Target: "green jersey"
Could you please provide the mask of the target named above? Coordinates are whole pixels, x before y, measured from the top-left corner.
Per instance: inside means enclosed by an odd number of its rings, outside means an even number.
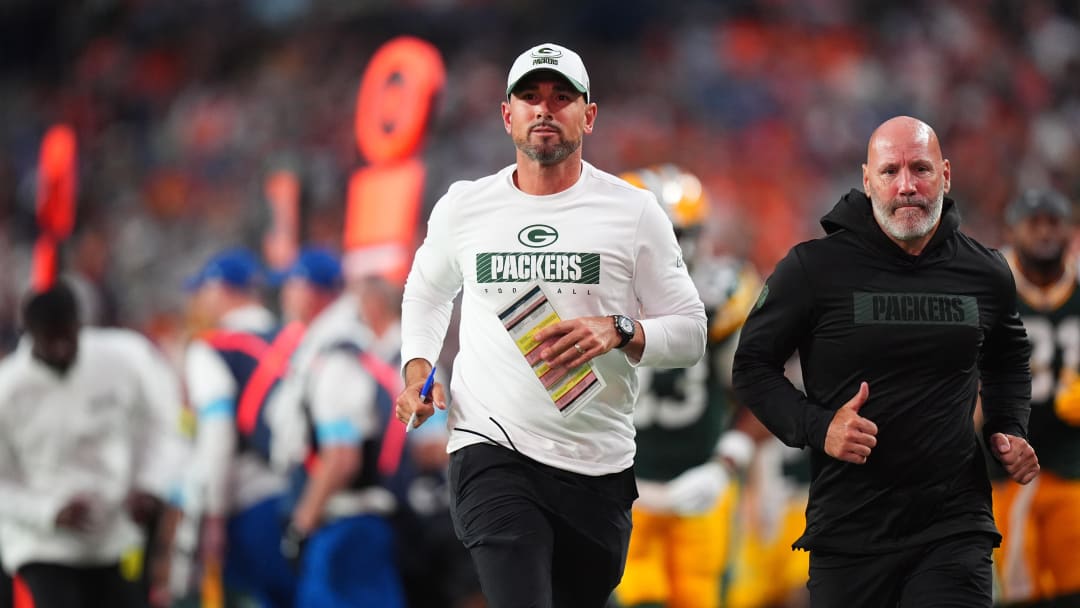
[[[1031,364],[1032,394],[1028,439],[1035,450],[1042,468],[1068,479],[1080,479],[1080,427],[1070,425],[1056,414],[1054,405],[1055,397],[1068,379],[1075,378],[1080,370],[1080,298],[1076,268],[1069,264],[1063,277],[1057,284],[1044,288],[1032,285],[1019,272],[1014,253],[1010,251],[1007,256],[1017,284],[1018,309],[1032,346]]]
[[[707,311],[709,327],[709,339],[705,357],[693,367],[683,369],[639,368],[640,393],[635,408],[636,445],[635,472],[639,480],[668,481],[688,469],[703,463],[712,457],[721,434],[730,424],[732,412],[728,383],[730,362],[737,333],[757,295],[760,284],[757,273],[748,265],[726,257],[698,264],[692,275]]]

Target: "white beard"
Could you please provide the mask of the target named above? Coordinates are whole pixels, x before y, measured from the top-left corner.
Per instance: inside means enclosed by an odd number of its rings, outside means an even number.
[[[932,231],[940,219],[943,208],[944,189],[943,188],[922,215],[915,218],[897,218],[895,212],[899,205],[894,202],[880,203],[871,196],[872,208],[875,219],[887,234],[898,241],[911,241],[924,237]]]

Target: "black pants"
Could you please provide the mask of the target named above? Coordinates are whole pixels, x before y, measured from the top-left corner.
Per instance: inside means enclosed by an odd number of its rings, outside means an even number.
[[[138,585],[122,579],[118,565],[87,567],[74,567],[41,563],[30,563],[19,568],[18,573],[28,587],[36,608],[143,608],[147,602],[141,598]]]
[[[1024,602],[1000,604],[995,605],[1001,608],[1080,608],[1080,593],[1072,593],[1051,599],[1047,599],[1029,602]]]
[[[5,572],[1,567],[0,570],[0,608],[13,608],[13,585],[14,583],[12,577]]]
[[[481,443],[461,449],[450,455],[451,512],[456,534],[471,552],[489,608],[602,608],[623,574],[631,527],[630,508],[637,492],[632,469],[610,475],[593,477],[571,473],[541,464],[508,449]]]
[[[990,608],[992,601],[992,569],[991,554],[994,540],[986,534],[967,534],[947,538],[924,546],[881,555],[856,555],[811,551],[808,586],[812,608]]]
[[[482,594],[477,573],[468,551],[457,538],[450,514],[446,509],[416,517],[409,524],[407,530],[395,521],[395,531],[399,532],[398,554],[400,558],[400,572],[408,606],[412,608],[453,608],[465,604]],[[439,568],[433,568],[431,564],[440,564]]]

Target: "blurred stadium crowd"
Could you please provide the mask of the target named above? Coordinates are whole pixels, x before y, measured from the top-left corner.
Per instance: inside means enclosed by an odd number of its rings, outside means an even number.
[[[50,123],[69,122],[81,138],[77,235],[69,247],[69,267],[99,290],[101,320],[156,332],[175,326],[182,306],[181,279],[220,243],[255,242],[266,217],[260,182],[271,166],[287,164],[304,176],[307,241],[337,246],[346,178],[360,163],[351,127],[359,78],[374,49],[395,34],[414,34],[433,42],[443,54],[449,76],[425,154],[430,172],[428,205],[455,179],[487,174],[508,163],[510,149],[496,117],[506,62],[520,47],[551,38],[579,50],[592,68],[603,127],[588,143],[587,158],[613,173],[658,162],[675,162],[699,174],[712,197],[715,246],[750,257],[765,273],[791,244],[817,234],[816,220],[857,178],[867,135],[884,117],[907,112],[934,125],[955,168],[953,194],[963,207],[966,231],[996,244],[1001,208],[1018,187],[1053,185],[1071,195],[1080,190],[1080,38],[1076,3],[1050,1],[858,2],[852,0],[691,2],[667,3],[645,1],[547,2],[426,1],[341,3],[317,0],[139,2],[119,0],[33,2],[14,0],[0,6],[0,256],[0,351],[11,346],[17,297],[26,280],[33,225],[34,173],[41,136]]]
[[[242,245],[257,251],[269,220],[263,181],[273,169],[287,167],[301,175],[303,243],[341,251],[347,179],[363,163],[352,128],[360,79],[375,49],[392,37],[408,33],[432,42],[442,53],[448,75],[423,152],[428,171],[423,214],[452,181],[487,175],[510,163],[512,149],[497,117],[509,60],[524,47],[551,39],[576,49],[588,63],[602,127],[585,142],[585,159],[612,174],[672,162],[699,176],[711,207],[700,245],[709,254],[746,259],[765,277],[791,245],[819,234],[818,219],[848,188],[860,186],[867,136],[885,117],[914,115],[934,126],[953,168],[952,196],[962,209],[965,231],[993,246],[1002,243],[1003,209],[1025,187],[1054,187],[1076,201],[1080,193],[1080,9],[1076,2],[983,0],[860,2],[856,0],[754,0],[662,2],[643,0],[564,1],[416,0],[344,3],[327,0],[123,0],[63,1],[7,0],[0,10],[0,246],[0,357],[14,349],[20,332],[19,305],[28,286],[35,237],[36,168],[42,135],[53,123],[69,123],[79,138],[78,212],[74,235],[63,251],[63,269],[89,304],[90,323],[128,327],[150,336],[177,365],[191,327],[184,280],[223,247]],[[753,494],[741,510],[781,528],[798,527],[787,504],[757,504],[773,491]],[[776,450],[770,467],[799,469],[798,457]],[[781,501],[800,500],[784,489]]]

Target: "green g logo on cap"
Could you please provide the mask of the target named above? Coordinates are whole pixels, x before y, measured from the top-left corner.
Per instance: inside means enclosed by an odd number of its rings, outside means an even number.
[[[562,51],[547,46],[543,46],[532,51],[530,55],[538,60],[553,59],[557,59],[563,55]],[[534,61],[534,65],[543,61]]]
[[[541,224],[537,224],[524,227],[518,234],[518,241],[527,247],[534,248],[538,248],[545,247],[554,243],[558,238],[559,234],[557,230],[550,226]]]

